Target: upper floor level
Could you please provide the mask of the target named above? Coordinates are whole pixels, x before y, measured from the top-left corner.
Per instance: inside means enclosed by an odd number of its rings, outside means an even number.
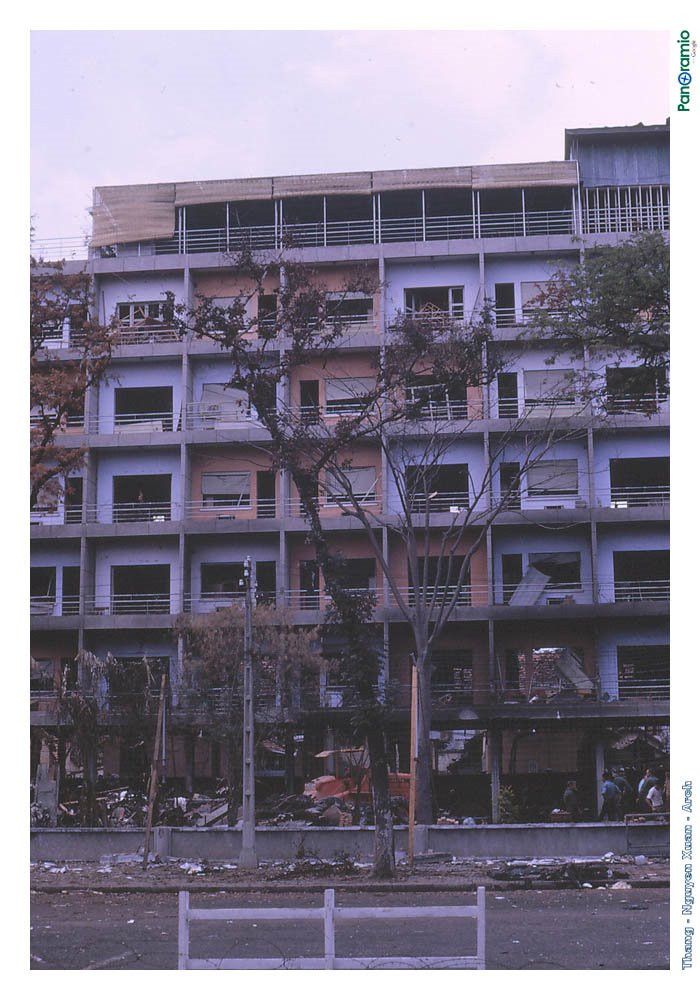
[[[669,125],[566,130],[565,160],[440,168],[377,171],[97,187],[93,197],[93,230],[88,252],[97,259],[181,254],[225,254],[245,248],[264,250],[512,238],[553,237],[669,228]],[[36,248],[46,256],[61,256],[63,246]]]

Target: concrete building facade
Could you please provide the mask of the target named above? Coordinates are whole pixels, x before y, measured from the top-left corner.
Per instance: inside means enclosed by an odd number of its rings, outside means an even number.
[[[293,250],[295,259],[313,265],[332,298],[359,266],[370,276],[377,291],[354,295],[345,349],[329,362],[293,372],[287,405],[314,405],[328,421],[341,412],[349,381],[367,378],[396,312],[429,309],[456,321],[475,314],[487,299],[495,303],[492,351],[518,346],[517,362],[486,390],[439,402],[455,432],[444,463],[479,483],[499,442],[506,441],[500,464],[515,468],[528,440],[512,434],[513,423],[558,379],[597,359],[550,358],[547,345],[522,345],[530,305],[555,268],[574,265],[592,245],[615,245],[640,232],[669,230],[668,125],[567,130],[564,160],[553,162],[96,188],[88,258],[65,266],[90,273],[100,322],[118,318],[120,333],[108,379],[87,394],[83,418],[66,429],[66,441],[86,447],[85,467],[69,500],[32,511],[32,764],[45,758],[47,742],[70,734],[55,695],[65,671],[79,687],[73,663],[80,649],[138,664],[145,656],[170,678],[168,776],[191,784],[222,774],[221,748],[202,738],[184,687],[183,651],[171,632],[178,613],[200,615],[235,600],[240,566],[248,555],[255,564],[259,592],[291,612],[300,627],[322,621],[325,604],[296,490],[265,454],[266,432],[239,392],[226,388],[231,368],[217,343],[182,335],[163,320],[167,295],[189,307],[203,294],[225,304],[247,287],[230,260],[243,244],[261,252]],[[468,594],[444,632],[435,673],[432,721],[438,794],[463,812],[496,816],[501,779],[531,795],[534,810],[555,804],[552,789],[576,774],[593,808],[596,777],[616,756],[624,734],[656,733],[669,723],[668,404],[665,388],[654,387],[642,398],[619,397],[612,415],[592,411],[576,433],[543,455],[547,474],[530,469],[521,484],[519,502],[498,513],[472,563]],[[388,653],[386,671],[397,694],[389,736],[398,770],[409,769],[408,717],[411,640],[365,537],[330,505],[323,512],[344,555],[355,560],[362,586],[377,593],[376,621]],[[308,776],[322,770],[314,754],[350,740],[343,691],[328,674],[290,720],[298,737],[297,768]],[[398,490],[377,448],[363,442],[350,457],[379,521],[396,510]],[[127,778],[134,750],[120,740],[116,697],[105,701],[103,771]],[[509,603],[519,582],[533,567],[547,573],[548,583],[526,605]],[[275,275],[266,291],[247,308],[275,316]],[[397,568],[406,564],[399,545],[380,522],[377,530]],[[73,356],[69,330],[47,356],[47,363]],[[469,488],[455,472],[450,504],[469,503]],[[260,763],[273,782],[283,771],[269,756]],[[554,418],[572,419],[574,401],[562,400]]]

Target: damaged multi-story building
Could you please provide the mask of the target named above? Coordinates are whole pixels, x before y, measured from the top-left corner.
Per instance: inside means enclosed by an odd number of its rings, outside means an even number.
[[[240,287],[231,256],[243,244],[266,254],[294,246],[295,259],[312,265],[332,297],[359,266],[372,277],[375,290],[343,295],[348,335],[336,358],[292,372],[286,403],[333,421],[362,387],[396,313],[433,314],[458,322],[490,300],[494,307],[493,352],[518,343],[518,361],[477,397],[421,386],[422,399],[449,427],[453,438],[433,489],[446,503],[436,506],[435,524],[466,505],[491,456],[532,401],[550,397],[552,381],[573,366],[568,355],[551,362],[548,344],[527,344],[528,311],[555,268],[574,265],[590,246],[622,243],[638,232],[669,230],[669,125],[568,129],[561,161],[108,187],[94,190],[93,231],[86,259],[66,262],[65,271],[89,273],[100,322],[117,320],[119,332],[108,377],[87,392],[84,411],[65,426],[65,441],[86,447],[84,468],[72,475],[65,498],[31,513],[31,687],[32,769],[58,756],[61,769],[81,766],[70,750],[70,720],[60,707],[59,685],[81,686],[74,660],[81,649],[118,664],[101,703],[100,771],[126,782],[140,772],[153,726],[140,739],[120,735],[119,699],[146,660],[170,679],[164,734],[167,777],[191,787],[224,774],[223,749],[201,723],[201,712],[217,712],[215,698],[204,696],[194,723],[184,710],[183,648],[172,632],[176,615],[203,615],[238,598],[243,561],[252,558],[259,595],[288,610],[300,628],[322,622],[326,605],[295,487],[265,457],[266,434],[240,392],[230,388],[230,360],[214,341],[188,336],[165,320],[168,297],[190,307],[203,295],[225,305]],[[625,747],[661,745],[669,714],[668,400],[665,386],[654,381],[642,395],[620,392],[620,365],[603,372],[614,405],[603,417],[594,411],[521,477],[520,450],[527,447],[528,425],[510,437],[498,465],[500,489],[519,488],[488,528],[435,657],[431,730],[438,802],[463,814],[497,817],[500,782],[507,782],[540,815],[556,804],[568,778],[575,777],[592,813],[602,766],[627,761]],[[366,537],[329,501],[321,512],[352,573],[351,586],[376,593],[375,617],[395,693],[387,733],[396,770],[408,771],[411,639]],[[329,669],[308,689],[292,720],[297,778],[315,776],[329,766],[317,753],[353,744],[344,692]],[[399,566],[406,561],[380,520],[391,517],[396,488],[376,446],[365,440],[352,454],[353,484],[376,513],[379,542]],[[284,758],[261,747],[260,781],[281,782]],[[275,324],[277,278],[248,307]],[[64,329],[47,354],[46,364],[71,356],[71,330]],[[572,420],[573,397],[558,400],[553,419]]]

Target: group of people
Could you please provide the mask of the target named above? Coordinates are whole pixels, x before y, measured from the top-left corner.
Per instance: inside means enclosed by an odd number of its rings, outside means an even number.
[[[603,771],[601,792],[603,801],[598,820],[619,821],[629,812],[650,812],[655,813],[664,811],[665,805],[662,780],[647,767],[635,791],[621,769],[616,771],[607,770]],[[577,822],[581,817],[576,780],[569,780],[563,795],[564,810],[570,814],[573,822]]]

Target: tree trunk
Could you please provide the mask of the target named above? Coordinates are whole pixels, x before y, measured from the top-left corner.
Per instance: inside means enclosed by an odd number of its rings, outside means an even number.
[[[295,750],[294,735],[291,730],[287,732],[285,739],[285,794],[289,796],[295,794]]]
[[[416,823],[429,826],[433,821],[432,769],[430,739],[431,709],[431,696],[430,671],[419,656],[417,660],[418,684],[417,764],[416,769]]]
[[[375,826],[373,878],[392,878],[395,873],[394,841],[393,822],[389,789],[389,771],[384,733],[375,728],[370,728],[366,734],[371,770],[373,803]]]
[[[97,750],[93,740],[89,739],[84,741],[81,750],[81,754],[83,766],[83,790],[81,806],[81,827],[94,827],[96,823],[96,788],[97,766]]]
[[[193,733],[186,733],[184,737],[185,778],[184,780],[185,786],[185,794],[191,797],[193,793],[195,762],[195,738]]]

